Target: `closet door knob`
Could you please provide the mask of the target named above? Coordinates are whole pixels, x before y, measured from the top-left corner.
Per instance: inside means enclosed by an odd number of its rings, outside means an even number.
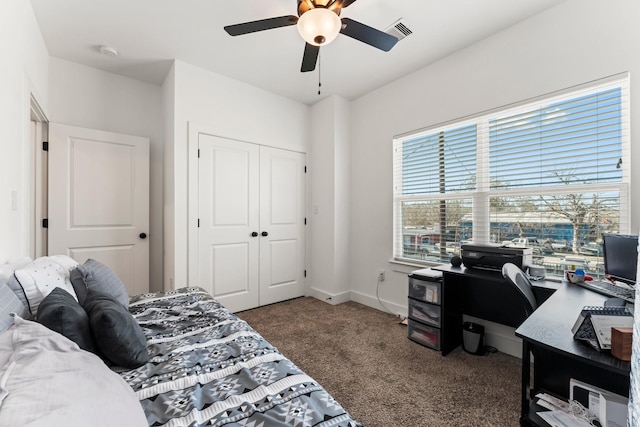
[[[265,237],[268,236],[268,232],[264,231],[261,233],[263,237],[264,235]]]
[[[139,235],[140,239],[145,239],[147,236],[147,234],[143,232],[144,233],[140,233]]]
[[[251,233],[252,238],[253,237],[257,237],[258,236],[258,232],[255,231]]]

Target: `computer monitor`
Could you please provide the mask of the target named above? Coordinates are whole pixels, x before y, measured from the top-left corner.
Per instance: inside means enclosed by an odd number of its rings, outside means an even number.
[[[635,285],[638,260],[638,236],[614,234],[603,234],[603,250],[605,274],[609,276],[614,280],[623,282],[630,285]]]

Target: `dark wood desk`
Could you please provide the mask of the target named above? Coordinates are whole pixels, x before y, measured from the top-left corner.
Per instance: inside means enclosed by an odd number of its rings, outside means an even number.
[[[582,342],[574,340],[571,329],[584,305],[602,306],[607,297],[572,284],[564,284],[526,320],[517,328],[516,333],[523,341],[522,368],[522,388],[521,425],[547,425],[535,413],[544,409],[532,403],[532,396],[541,391],[546,392],[565,399],[569,399],[569,379],[574,378],[621,395],[628,397],[630,382],[630,362],[622,361],[614,357],[608,352],[599,352]],[[533,353],[534,371],[533,384],[530,385],[531,353]]]
[[[518,290],[503,277],[500,271],[473,268],[455,267],[448,264],[434,267],[431,269],[443,272],[443,333],[441,351],[445,355],[462,344],[462,318],[463,314],[516,328],[527,318],[521,296]],[[533,282],[533,288],[538,304],[542,304],[559,288],[561,283],[544,280]]]

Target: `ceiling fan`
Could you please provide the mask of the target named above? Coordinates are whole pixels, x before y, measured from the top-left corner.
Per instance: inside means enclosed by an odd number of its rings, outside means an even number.
[[[299,16],[289,15],[247,22],[223,27],[230,36],[236,36],[293,25],[297,25],[299,33],[306,42],[302,59],[301,72],[309,72],[315,69],[320,47],[329,43],[340,33],[385,51],[389,51],[399,41],[396,37],[346,17],[341,19],[339,16],[342,10],[355,2],[357,0],[297,0],[298,5],[297,10]]]

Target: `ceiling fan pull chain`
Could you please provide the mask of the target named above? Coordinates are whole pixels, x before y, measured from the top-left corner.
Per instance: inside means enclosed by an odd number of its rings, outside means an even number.
[[[322,94],[321,93],[321,55],[318,55],[318,95]]]

